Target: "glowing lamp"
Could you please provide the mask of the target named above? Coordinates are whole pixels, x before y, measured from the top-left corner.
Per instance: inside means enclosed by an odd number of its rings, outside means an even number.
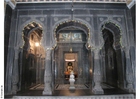
[[[35,46],[38,47],[39,45],[39,43],[37,42],[35,42]]]

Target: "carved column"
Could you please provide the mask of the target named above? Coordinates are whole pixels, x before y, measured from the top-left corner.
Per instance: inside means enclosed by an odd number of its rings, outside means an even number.
[[[19,50],[17,49],[15,49],[15,51],[14,64],[12,74],[12,93],[15,94],[17,93],[18,89],[18,88],[17,84],[19,80],[19,76],[18,65],[18,58]]]
[[[97,49],[96,49],[92,51],[92,55],[95,55],[94,56],[93,60],[94,58],[94,65],[93,69],[94,67],[93,78],[95,84],[92,90],[94,94],[104,94],[104,92],[101,86],[101,67],[100,69],[101,65],[100,67],[99,55],[99,51],[101,50]],[[95,54],[93,54],[93,53],[94,53]]]
[[[52,52],[51,48],[48,48],[46,51],[45,65],[45,69],[44,82],[45,87],[44,88],[43,95],[51,95],[52,93],[52,85],[51,87],[52,82],[52,78],[51,65],[51,52]]]
[[[134,92],[133,85],[133,72],[131,64],[130,56],[129,52],[129,48],[127,48],[125,49],[126,63],[126,79],[127,85],[126,86],[128,91],[130,92]]]

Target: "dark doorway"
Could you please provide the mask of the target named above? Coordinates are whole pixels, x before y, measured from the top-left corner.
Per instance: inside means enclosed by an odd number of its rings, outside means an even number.
[[[103,32],[103,36],[104,40],[105,44],[104,42],[103,53],[104,51],[105,65],[104,63],[105,67],[104,66],[105,71],[104,69],[105,73],[104,72],[105,76],[104,74],[105,79],[104,77],[104,82],[108,84],[113,86],[117,86],[118,76],[117,64],[116,53],[113,47],[114,39],[113,35],[109,30],[105,29],[101,32]]]

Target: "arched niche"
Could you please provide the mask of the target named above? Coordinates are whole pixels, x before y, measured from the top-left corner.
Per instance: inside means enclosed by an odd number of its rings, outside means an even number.
[[[54,62],[55,74],[54,72],[55,80],[55,84],[63,84],[70,83],[65,79],[69,79],[66,76],[67,72],[69,74],[67,70],[70,70],[66,67],[73,67],[73,69],[71,69],[76,71],[75,76],[77,80],[76,83],[78,84],[82,83],[81,84],[85,83],[90,82],[89,79],[91,78],[89,72],[90,68],[89,61],[89,50],[88,52],[89,46],[87,46],[91,44],[89,44],[90,40],[90,27],[86,24],[80,21],[74,20],[65,20],[67,21],[63,21],[57,24],[54,30],[54,38],[56,43],[54,51],[54,55],[53,60],[54,58]],[[64,41],[60,40],[60,34],[64,34],[62,33],[70,35],[70,37],[73,37],[74,35],[75,34],[81,33],[81,36],[84,35],[83,38],[78,41],[75,41],[71,38],[73,41],[69,40],[66,38],[68,40]],[[74,61],[71,63],[75,65],[69,66],[68,65],[68,64],[70,61]],[[84,60],[85,64],[83,66],[83,62]],[[67,47],[67,46],[71,46],[72,47]],[[74,31],[78,31],[76,32],[74,33]],[[71,58],[75,57],[74,58],[74,59]],[[70,32],[65,32],[68,31]],[[88,69],[83,69],[86,68]],[[83,56],[85,57],[82,57]],[[89,63],[86,63],[87,62]]]
[[[17,40],[16,47],[19,48],[23,48],[25,42],[24,37],[23,37],[25,33],[23,33],[25,27],[30,24],[33,23],[35,23],[39,25],[41,30],[42,30],[42,36],[41,41],[40,41],[42,46],[45,46],[46,45],[45,38],[46,40],[45,35],[46,31],[47,31],[43,23],[39,20],[32,18],[34,19],[31,19],[26,21],[22,24],[20,25],[19,23],[18,31],[19,31],[17,35]],[[29,28],[28,33],[30,30]],[[27,34],[30,35],[30,33]],[[37,27],[36,26],[36,28],[37,28]],[[35,29],[35,28],[34,27],[34,29]],[[32,29],[32,31],[33,31],[33,30]],[[26,34],[26,36],[27,36],[27,35]]]
[[[105,82],[113,86],[118,87],[122,89],[124,89],[124,70],[123,59],[122,46],[122,42],[121,40],[122,36],[121,29],[119,25],[110,21],[105,22],[101,27],[102,35],[104,41],[104,45],[101,50],[101,54],[102,58],[101,56],[102,66],[101,65],[102,69],[102,78],[103,82]]]
[[[20,83],[21,90],[31,90],[29,89],[37,84],[41,84],[40,83],[44,82],[44,64],[45,54],[45,50],[43,46],[42,47],[41,43],[43,32],[42,26],[38,23],[33,21],[34,22],[31,22],[24,26],[23,31],[23,36],[24,44],[22,48],[23,52],[21,57],[22,57],[22,60],[20,60],[22,64],[21,69],[20,67],[21,80],[20,78],[21,85]]]
[[[101,31],[104,32],[105,30],[109,30],[112,34],[114,38],[113,37],[114,41],[113,46],[115,50],[116,48],[116,50],[121,48],[122,47],[121,38],[122,38],[121,35],[122,37],[121,29],[119,25],[109,21],[105,22],[101,27]]]

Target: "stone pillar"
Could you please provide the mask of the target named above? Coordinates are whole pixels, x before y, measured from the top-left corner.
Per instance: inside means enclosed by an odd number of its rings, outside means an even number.
[[[125,49],[126,63],[126,83],[127,83],[126,87],[129,92],[134,92],[133,85],[133,72],[131,64],[130,56],[129,52],[129,48],[127,48]]]
[[[16,94],[18,90],[18,88],[17,84],[19,81],[19,73],[18,69],[19,71],[18,66],[18,60],[19,50],[17,49],[15,49],[15,55],[14,60],[14,64],[12,72],[12,94]]]
[[[43,95],[51,95],[52,93],[52,85],[51,87],[52,82],[52,78],[51,65],[51,52],[52,52],[51,48],[47,48],[49,49],[46,49],[46,53],[45,64],[45,69],[44,82],[45,87],[44,88]]]
[[[94,67],[93,71],[94,69],[93,75],[93,79],[95,84],[92,90],[94,94],[104,94],[104,92],[101,86],[101,67],[100,69],[101,65],[100,67],[99,55],[99,51],[101,50],[98,49],[96,49],[92,51],[92,55],[95,55],[94,56],[93,60],[94,58],[94,63],[93,67],[94,65],[93,69]],[[95,54],[93,54],[93,53],[94,53]]]

